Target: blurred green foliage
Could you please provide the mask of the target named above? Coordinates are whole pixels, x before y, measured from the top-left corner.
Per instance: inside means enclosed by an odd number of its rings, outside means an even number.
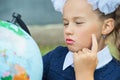
[[[50,51],[54,49],[58,46],[65,46],[65,44],[60,44],[62,45],[41,45],[39,46],[42,56],[43,56],[49,52]]]
[[[46,54],[50,51],[57,47],[58,46],[39,46],[42,56]]]

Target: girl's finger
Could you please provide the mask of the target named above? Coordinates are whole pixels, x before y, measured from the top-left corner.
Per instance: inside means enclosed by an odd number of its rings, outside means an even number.
[[[92,48],[91,49],[93,53],[97,53],[98,49],[98,45],[97,40],[95,34],[92,34]]]

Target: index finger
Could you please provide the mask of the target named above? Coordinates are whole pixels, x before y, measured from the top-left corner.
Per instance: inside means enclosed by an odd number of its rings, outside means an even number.
[[[92,34],[92,48],[91,49],[93,53],[94,51],[96,54],[98,50],[98,46],[97,39],[95,35],[96,34]]]

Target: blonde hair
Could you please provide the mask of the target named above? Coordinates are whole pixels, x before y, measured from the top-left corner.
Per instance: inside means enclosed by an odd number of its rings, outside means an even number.
[[[110,51],[113,57],[117,59],[118,60],[120,60],[120,4],[119,6],[113,13],[106,15],[105,15],[102,13],[100,13],[100,17],[105,18],[103,19],[112,18],[115,20],[115,26],[114,24],[115,27],[113,31],[107,36],[106,43],[107,44],[109,45]]]

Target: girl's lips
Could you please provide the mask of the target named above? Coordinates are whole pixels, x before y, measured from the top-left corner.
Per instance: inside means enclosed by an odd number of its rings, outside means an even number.
[[[73,44],[75,42],[71,39],[66,39],[66,43],[69,44]]]

